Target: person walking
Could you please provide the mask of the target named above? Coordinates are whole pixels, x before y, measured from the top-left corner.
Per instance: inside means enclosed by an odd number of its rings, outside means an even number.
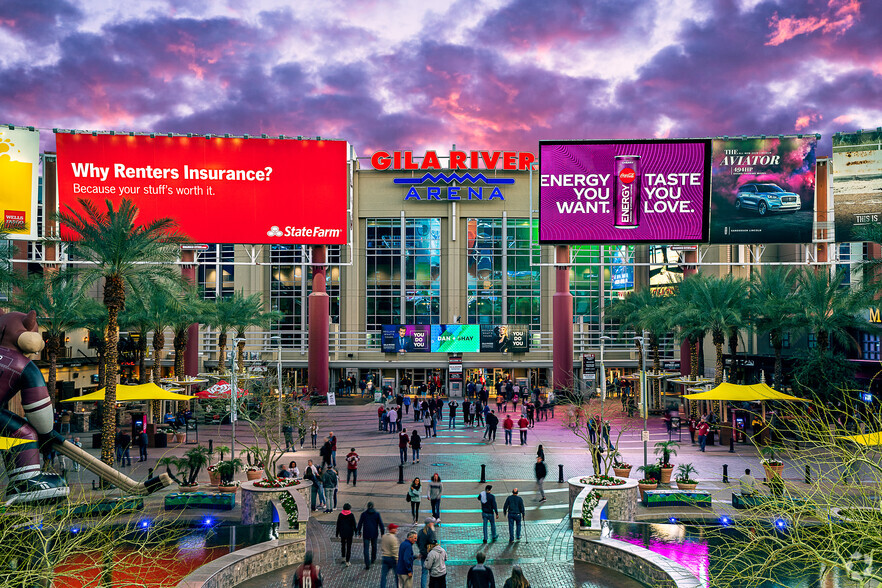
[[[346,457],[347,467],[347,486],[350,482],[350,477],[352,480],[352,486],[356,488],[357,482],[357,477],[359,457],[354,447],[353,446]]]
[[[405,428],[399,434],[399,444],[398,442],[399,450],[400,462],[403,466],[406,462],[407,458],[407,450],[409,439]],[[414,429],[414,434],[416,434],[416,429]]]
[[[433,417],[427,409],[422,412],[422,420],[425,432],[424,435],[427,438],[431,436]]]
[[[481,505],[481,509],[483,528],[483,544],[488,542],[487,532],[488,522],[491,528],[491,540],[495,541],[498,537],[496,529],[496,520],[498,520],[498,510],[495,496],[491,493],[492,485],[485,485],[485,490],[479,494],[478,499]]]
[[[414,530],[408,533],[406,540],[399,546],[396,570],[399,588],[413,588],[413,570],[414,560],[413,545],[417,540],[417,534]]]
[[[537,489],[541,497],[539,502],[546,502],[546,497],[544,491],[544,481],[547,475],[547,468],[544,462],[544,458],[541,456],[537,456],[534,468],[537,482]]]
[[[499,419],[494,411],[490,411],[487,415],[486,419],[487,421],[487,426],[485,434],[487,435],[487,439],[492,442],[496,440],[496,433],[499,421]]]
[[[477,564],[468,569],[466,588],[495,588],[495,579],[492,570],[484,565],[487,556],[484,553],[479,551],[476,555]]]
[[[345,503],[341,512],[338,516],[335,531],[335,537],[341,538],[341,563],[348,567],[350,565],[351,551],[353,540],[357,525],[355,517],[351,510],[351,504]]]
[[[402,404],[404,408],[404,412],[405,414],[409,414],[410,407],[411,405],[411,399],[409,395],[404,395],[403,397]]]
[[[601,428],[602,435],[605,446],[607,451],[615,451],[615,448],[610,439],[611,426],[609,420],[606,421],[602,421]]]
[[[396,536],[398,525],[391,522],[388,526],[388,532],[384,534],[380,542],[381,556],[381,577],[380,588],[386,588],[387,580],[387,574],[391,571],[393,578],[392,586],[398,586],[396,569],[398,556],[399,542]]]
[[[120,447],[120,456],[118,460],[121,466],[131,466],[132,461],[130,455],[131,437],[123,428],[120,433],[117,439]],[[79,467],[75,467],[75,471],[77,471]],[[75,461],[75,466],[78,465]]]
[[[316,420],[313,420],[310,427],[311,443],[312,448],[315,449],[317,446],[317,441],[319,429],[318,425]]]
[[[331,447],[330,438],[326,438],[325,442],[319,450],[319,454],[322,459],[322,466],[326,467],[331,465]]]
[[[707,437],[710,430],[710,426],[705,417],[701,417],[701,419],[697,428],[697,436],[701,452],[705,452]]]
[[[295,588],[322,588],[323,584],[323,580],[319,566],[313,563],[313,555],[312,551],[305,551],[303,563],[296,569],[294,576],[294,584]]]
[[[77,448],[82,448],[82,444],[79,437],[74,437],[72,442]],[[76,472],[80,471],[80,464],[74,460],[73,465],[73,471]],[[132,464],[129,456],[128,466]]]
[[[432,517],[427,517],[424,522],[424,526],[418,533],[416,546],[417,545],[419,552],[419,559],[421,570],[419,583],[421,588],[426,587],[429,579],[429,573],[425,561],[431,546],[438,543],[435,527],[436,520]]]
[[[436,520],[437,524],[441,522],[440,517],[440,507],[443,490],[443,485],[439,475],[437,472],[433,474],[429,483],[429,496],[431,507],[432,515]]]
[[[519,432],[520,434],[520,445],[527,445],[527,436],[529,421],[522,415],[518,421]]]
[[[387,412],[389,422],[388,433],[397,432],[398,422],[398,413],[394,407]]]
[[[525,577],[520,566],[515,564],[512,569],[512,574],[505,582],[503,588],[531,588],[530,584]]]
[[[483,404],[479,401],[472,404],[470,411],[472,411],[472,422],[474,427],[484,426],[483,411]]]
[[[590,442],[593,446],[597,441],[597,422],[593,416],[588,419],[587,426],[588,433]]]
[[[468,398],[462,403],[463,415],[463,427],[471,425],[471,410],[472,402]]]
[[[509,537],[509,543],[513,542],[515,539],[520,540],[522,520],[525,515],[525,508],[523,500],[518,494],[518,489],[514,488],[511,495],[507,497],[503,507],[503,513],[508,517]],[[516,536],[515,534],[515,526],[516,528]]]
[[[505,445],[512,445],[512,438],[514,423],[510,415],[506,414],[506,418],[503,422],[504,435],[505,439]]]
[[[147,425],[146,420],[142,424],[140,432],[138,436],[139,454],[139,462],[147,461],[147,450],[149,442],[147,431]]]
[[[311,491],[311,508],[314,512],[318,507],[320,505],[324,507],[324,492],[322,487],[321,474],[319,469],[314,465],[312,460],[308,460],[308,465],[304,472],[304,479],[312,482]]]
[[[294,432],[294,428],[292,424],[286,423],[282,428],[284,438],[286,447],[285,452],[293,451],[296,452],[296,447],[293,434]]]
[[[412,451],[412,463],[419,463],[420,459],[421,439],[420,435],[416,429],[414,429],[411,435],[409,443]],[[406,447],[405,449],[405,462],[406,460]]]
[[[329,441],[331,448],[331,464],[335,469],[337,466],[336,460],[337,446],[337,438],[334,432],[332,430],[329,435]]]
[[[429,549],[426,559],[423,563],[423,569],[428,571],[429,577],[428,588],[447,588],[446,578],[447,572],[446,565],[447,553],[440,544],[436,543],[428,545]]]
[[[363,540],[363,552],[365,567],[366,571],[373,564],[376,558],[377,546],[377,538],[383,534],[384,528],[381,516],[374,508],[374,502],[368,502],[366,509],[360,516],[356,530],[356,535],[360,535]]]
[[[504,399],[502,395],[503,394],[497,394],[496,397],[496,402],[497,410],[496,408],[497,413],[501,414],[503,412],[504,408]]]
[[[456,400],[451,399],[448,403],[449,416],[448,425],[448,429],[455,429],[456,413],[457,409],[459,405]]]
[[[413,521],[413,525],[416,526],[418,520],[421,497],[421,482],[418,477],[414,478],[406,496],[406,501],[410,503]]]
[[[326,466],[322,481],[325,494],[325,503],[326,501],[325,513],[331,513],[336,507],[336,492],[338,480],[338,477],[336,472],[332,466]]]

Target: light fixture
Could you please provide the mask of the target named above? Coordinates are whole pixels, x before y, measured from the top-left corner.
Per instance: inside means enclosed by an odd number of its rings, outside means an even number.
[[[785,520],[781,518],[779,518],[775,520],[775,527],[780,530],[784,530],[786,528],[787,524]]]
[[[155,138],[155,133],[150,133],[149,136],[151,138]]]
[[[720,519],[720,524],[723,526],[727,526],[731,525],[732,521],[728,516],[722,516]]]

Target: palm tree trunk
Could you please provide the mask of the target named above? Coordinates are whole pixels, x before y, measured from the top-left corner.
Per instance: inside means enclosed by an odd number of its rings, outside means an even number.
[[[650,337],[650,345],[653,356],[653,373],[657,375],[660,371],[659,342],[659,337],[651,334]],[[656,401],[656,407],[660,407],[661,403],[661,379],[653,380],[653,391]]]
[[[138,362],[139,375],[138,379],[138,383],[141,384],[147,383],[149,379],[146,370],[146,356],[147,348],[146,331],[142,331],[140,334],[138,351],[139,355]]]
[[[774,347],[775,364],[774,365],[774,385],[777,390],[783,391],[783,379],[782,358],[781,345]]]
[[[98,389],[104,388],[106,379],[105,348],[104,340],[102,336],[101,342],[96,350],[98,362]]]
[[[175,352],[175,360],[174,362],[175,376],[180,382],[186,380],[185,365],[185,353],[188,342],[188,327],[184,327],[176,330],[174,335],[173,344]],[[188,401],[178,401],[177,406],[178,411],[187,410],[189,403]]]
[[[700,340],[696,339],[694,342],[691,338],[689,341],[690,347],[690,379],[694,381],[698,379],[699,371],[699,348]]]
[[[125,298],[124,282],[120,276],[116,275],[106,276],[106,281],[104,289],[104,303],[108,311],[108,322],[105,334],[105,372],[106,376],[102,426],[102,437],[101,460],[110,466],[114,464],[114,448],[116,424],[116,391],[118,375],[118,343],[119,339],[118,320],[118,314],[124,308]]]
[[[817,334],[817,344],[818,350],[822,353],[826,353],[829,347],[829,333],[824,330],[819,330]]]
[[[59,345],[57,336],[53,335],[48,338],[47,343],[47,353],[49,361],[49,366],[47,382],[47,386],[50,398],[54,406],[58,404],[59,400],[57,396],[57,357]]]
[[[164,334],[162,330],[156,328],[153,335],[152,343],[154,354],[152,374],[153,382],[159,384],[161,377],[161,353],[164,347]]]
[[[218,335],[218,374],[226,374],[226,362],[225,358],[226,352],[227,336],[226,332],[220,332]]]
[[[739,383],[736,379],[736,372],[737,358],[738,338],[739,332],[737,328],[732,328],[729,332],[728,344],[729,348],[729,352],[732,359],[730,375],[730,382]]]
[[[715,386],[720,384],[723,380],[724,363],[723,360],[723,346],[725,339],[722,330],[715,330],[713,333],[713,342],[716,353],[715,378],[714,380]]]

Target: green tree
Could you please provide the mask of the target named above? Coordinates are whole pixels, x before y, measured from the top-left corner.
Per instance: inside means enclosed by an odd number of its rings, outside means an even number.
[[[238,325],[246,325],[253,317],[256,310],[262,308],[258,294],[246,298],[240,290],[230,297],[216,300],[212,303],[208,303],[208,309],[206,313],[205,322],[212,328],[218,330],[217,340],[218,350],[218,373],[225,374],[227,369],[225,360],[228,337],[228,332],[235,327],[238,331]]]
[[[681,285],[689,283],[686,287],[689,295],[686,301],[690,308],[688,314],[692,327],[711,334],[716,353],[715,374],[715,385],[722,383],[724,366],[723,359],[723,346],[728,332],[733,328],[740,328],[745,325],[746,295],[749,289],[745,280],[728,275],[721,278],[699,274],[695,274],[685,279]]]
[[[85,304],[84,313],[90,334],[90,344],[92,341],[91,333],[101,333],[102,337],[97,337],[94,341],[97,347],[95,347],[98,363],[98,389],[105,387],[106,375],[106,364],[105,360],[106,352],[106,341],[103,335],[107,329],[108,314],[105,305],[90,297]]]
[[[70,269],[59,272],[49,272],[31,275],[21,283],[12,300],[12,309],[24,312],[36,311],[39,325],[44,331],[46,339],[46,351],[49,363],[47,385],[53,403],[57,403],[56,390],[58,356],[64,347],[66,333],[72,330],[86,327],[88,323],[88,298],[75,272]]]
[[[796,307],[798,311],[798,319],[805,329],[816,335],[818,350],[825,353],[830,347],[831,340],[847,347],[856,344],[850,330],[874,330],[873,325],[862,315],[873,303],[876,289],[873,284],[865,283],[849,287],[843,285],[847,270],[843,267],[831,275],[821,268],[804,268],[797,275]]]
[[[774,266],[753,275],[750,284],[749,311],[751,324],[758,335],[769,335],[775,358],[774,371],[774,382],[776,386],[783,386],[782,351],[785,333],[796,330],[799,326],[798,311],[798,304],[796,300],[796,273],[789,268]]]
[[[281,313],[274,311],[265,311],[261,293],[256,293],[246,297],[241,292],[233,296],[231,300],[237,307],[232,311],[234,318],[231,325],[236,331],[236,337],[240,339],[237,346],[237,371],[243,374],[245,370],[244,362],[245,336],[246,330],[250,327],[269,327],[273,320],[277,320],[281,317]]]
[[[103,302],[107,310],[108,321],[105,333],[106,350],[105,355],[106,390],[103,415],[101,460],[109,465],[113,465],[114,455],[115,407],[118,370],[118,315],[125,307],[126,291],[138,291],[150,283],[166,283],[180,280],[180,273],[175,264],[179,258],[180,244],[186,242],[186,238],[178,232],[174,220],[167,218],[158,219],[142,225],[136,225],[138,210],[132,201],[124,198],[116,209],[110,200],[105,201],[106,209],[86,199],[79,199],[77,208],[68,206],[66,211],[59,212],[57,217],[60,224],[78,236],[79,240],[70,244],[70,251],[76,258],[87,262],[80,272],[85,286],[103,280]]]
[[[706,330],[703,319],[697,305],[691,303],[697,296],[695,291],[696,281],[688,278],[681,282],[677,294],[671,302],[671,323],[675,326],[680,340],[688,343],[690,350],[690,378],[695,381],[699,376],[699,352],[700,344],[704,339]]]
[[[205,322],[210,315],[210,304],[203,300],[194,288],[188,287],[182,291],[180,296],[176,297],[177,301],[169,315],[169,324],[173,331],[173,346],[175,353],[174,370],[176,379],[180,381],[186,379],[185,366],[185,354],[188,343],[188,329],[194,323]]]

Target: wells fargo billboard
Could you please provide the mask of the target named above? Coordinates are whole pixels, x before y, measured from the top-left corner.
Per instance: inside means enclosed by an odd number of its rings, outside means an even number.
[[[11,239],[37,239],[37,211],[39,164],[39,131],[22,128],[12,128],[0,125],[0,216],[0,221]]]
[[[163,136],[58,133],[57,138],[59,199],[61,206],[78,207],[77,199],[84,198],[102,203],[106,198],[117,204],[124,198],[132,199],[139,208],[139,222],[144,223],[163,217],[173,217],[183,232],[196,242],[308,244],[345,244],[347,237],[348,145],[345,141]]]

